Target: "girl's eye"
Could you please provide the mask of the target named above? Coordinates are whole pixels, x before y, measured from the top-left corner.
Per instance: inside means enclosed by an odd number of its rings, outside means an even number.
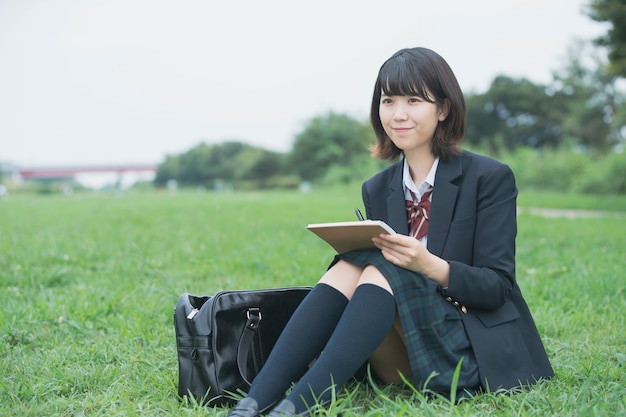
[[[422,99],[419,97],[410,97],[409,100],[410,103],[417,103],[422,102]]]
[[[387,98],[382,98],[381,101],[382,104],[391,104],[392,102],[391,98],[385,97]]]

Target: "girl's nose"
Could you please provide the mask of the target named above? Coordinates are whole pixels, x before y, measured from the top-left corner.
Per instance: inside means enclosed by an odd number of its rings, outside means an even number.
[[[404,120],[407,118],[407,114],[406,110],[404,106],[400,104],[399,104],[395,106],[393,116],[394,120]]]

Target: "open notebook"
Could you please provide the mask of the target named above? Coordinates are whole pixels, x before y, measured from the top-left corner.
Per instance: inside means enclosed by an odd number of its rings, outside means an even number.
[[[356,221],[310,224],[306,228],[311,231],[327,242],[330,245],[339,253],[360,249],[366,249],[375,247],[371,241],[372,237],[380,235],[382,233],[395,234],[394,230],[384,222],[379,220],[366,220],[362,221]]]

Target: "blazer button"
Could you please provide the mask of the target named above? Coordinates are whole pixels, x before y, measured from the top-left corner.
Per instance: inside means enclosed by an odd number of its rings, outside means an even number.
[[[467,308],[465,306],[461,306],[461,311],[465,314],[467,314]]]
[[[459,305],[458,301],[455,301],[453,302],[454,306],[459,307],[460,303]]]
[[[448,296],[449,297],[444,298],[447,300],[445,301],[452,302],[452,298]]]

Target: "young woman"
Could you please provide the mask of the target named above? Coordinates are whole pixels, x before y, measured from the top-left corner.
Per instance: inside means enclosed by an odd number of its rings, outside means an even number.
[[[377,139],[371,154],[384,160],[400,160],[365,182],[361,188],[367,218],[384,220],[399,234],[374,237],[375,249],[340,253],[291,319],[248,394],[230,413],[229,417],[252,417],[268,411],[270,416],[307,415],[312,406],[329,402],[331,395],[367,361],[376,377],[386,383],[401,383],[401,373],[418,387],[449,394],[456,366],[461,364],[457,395],[470,395],[482,390],[515,389],[554,375],[528,307],[515,280],[516,197],[517,190],[513,173],[508,166],[487,157],[460,150],[464,132],[465,101],[454,74],[443,58],[428,48],[400,50],[382,65],[374,88],[370,118]],[[285,399],[284,394],[293,381],[298,381]]]

